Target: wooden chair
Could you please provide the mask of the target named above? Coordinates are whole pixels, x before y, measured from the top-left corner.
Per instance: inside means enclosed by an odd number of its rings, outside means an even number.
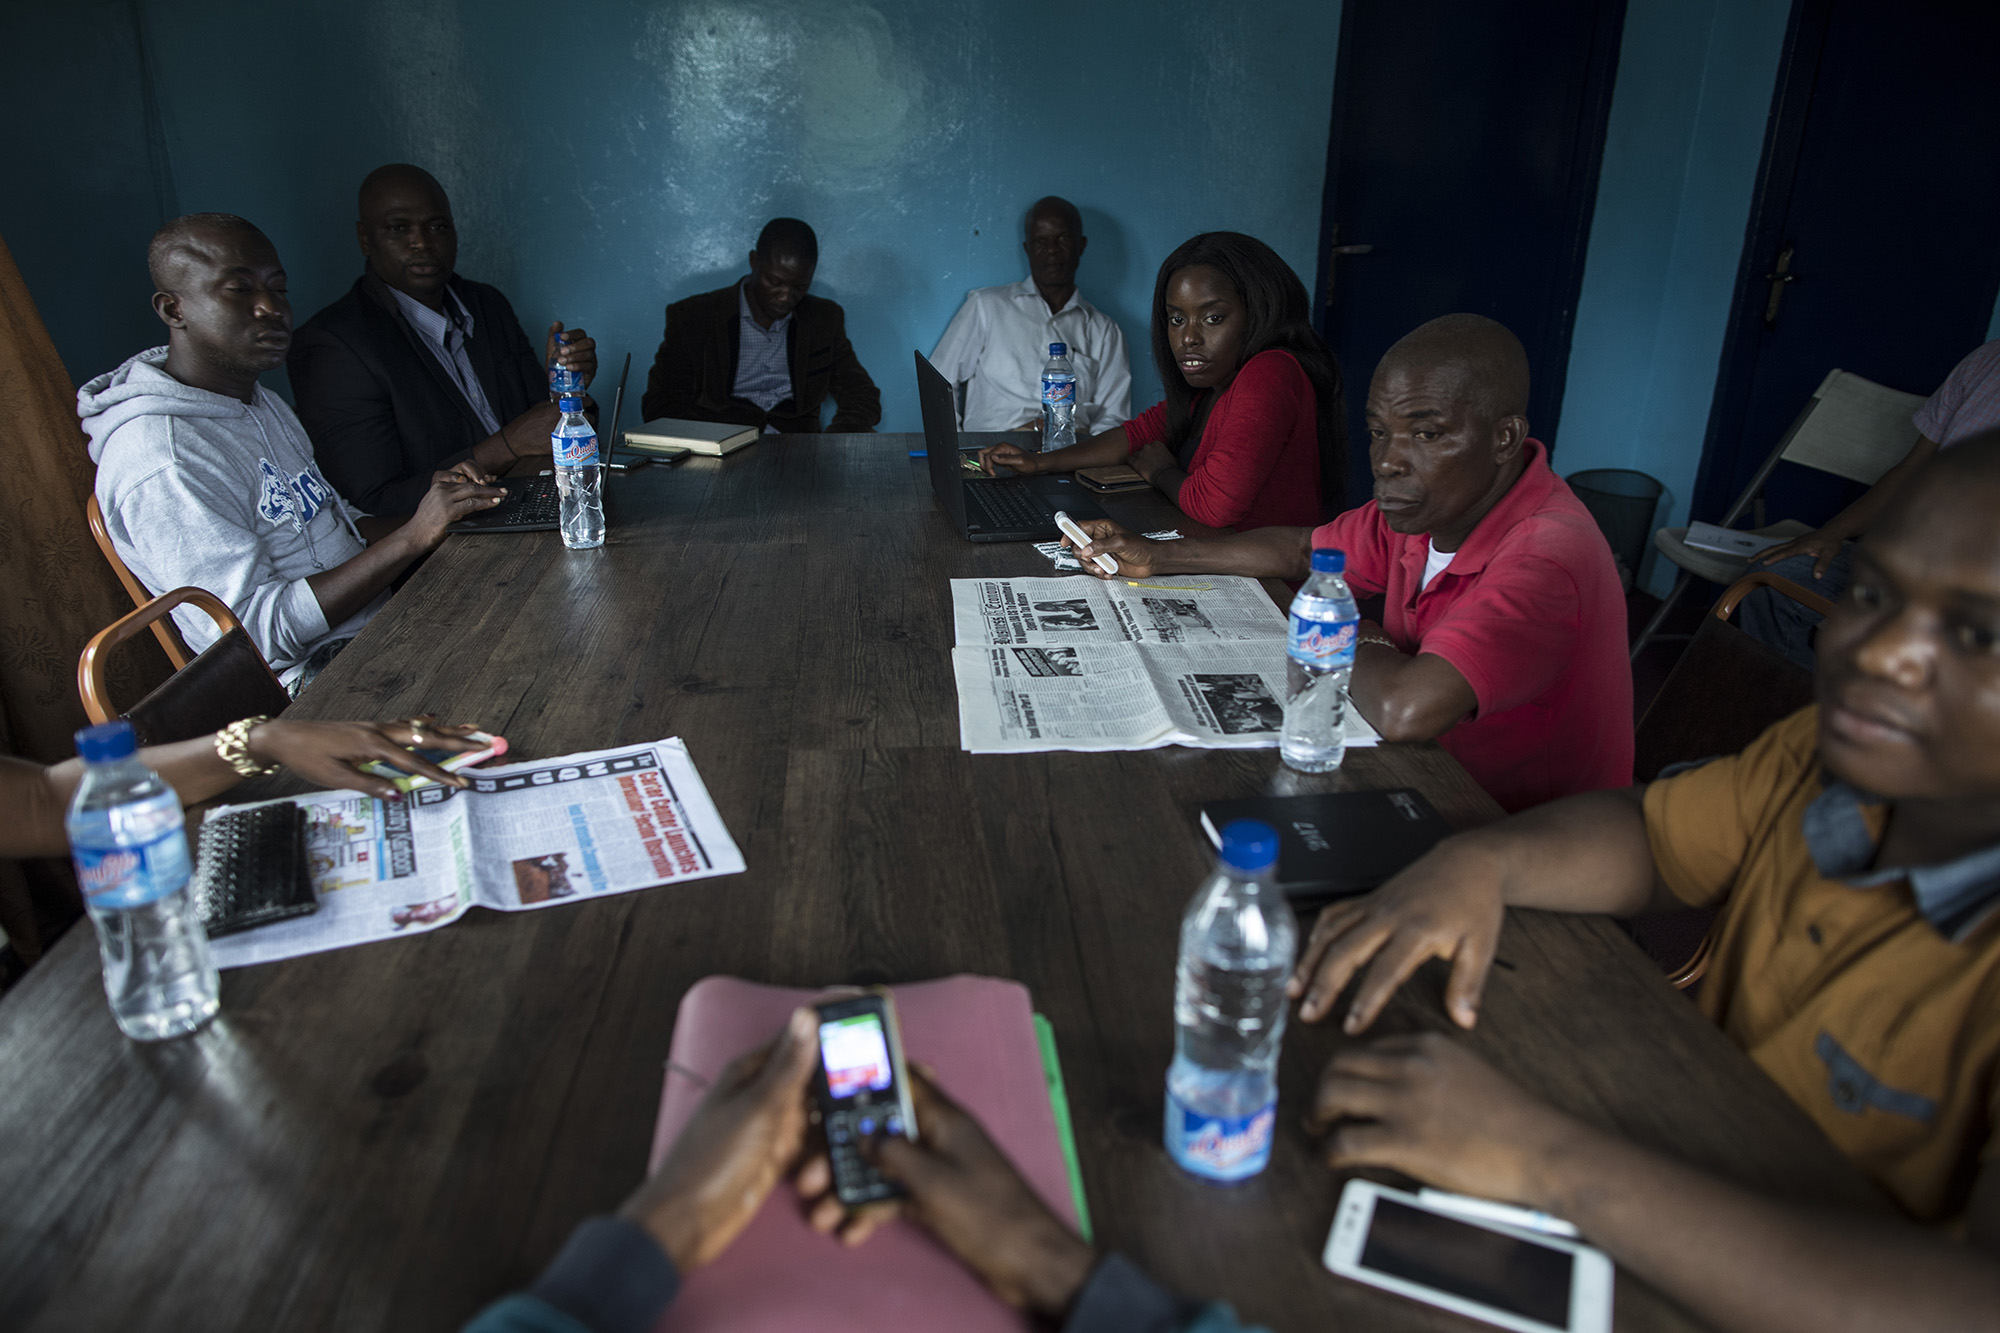
[[[1767,571],[1757,571],[1733,583],[1718,600],[1638,724],[1635,745],[1634,780],[1649,783],[1672,765],[1738,752],[1774,723],[1813,701],[1813,675],[1729,623],[1729,619],[1745,595],[1762,586],[1827,615],[1833,603]],[[1663,965],[1676,988],[1688,989],[1705,974],[1713,944],[1710,928],[1717,913],[1705,908],[1640,916],[1627,924],[1636,941]]]
[[[1837,369],[1830,372],[1717,526],[1731,529],[1749,512],[1757,534],[1788,541],[1813,529],[1795,518],[1767,524],[1762,490],[1780,461],[1817,469],[1871,486],[1907,454],[1917,436],[1910,417],[1925,398],[1887,388],[1854,374]],[[1682,571],[1673,588],[1630,647],[1633,660],[1655,638],[1687,637],[1660,634],[1660,626],[1696,577],[1726,586],[1743,577],[1749,568],[1747,559],[1687,546],[1687,527],[1657,529],[1654,546]]]
[[[151,598],[119,556],[111,539],[97,497],[92,493],[85,506],[88,526],[99,548],[137,608],[144,608]],[[188,666],[188,658],[168,619],[161,618],[153,621],[150,627],[176,672]]]
[[[164,744],[208,734],[246,716],[279,714],[290,704],[289,695],[229,608],[212,593],[185,586],[148,601],[91,638],[80,657],[76,676],[84,710],[94,724],[122,716],[131,722],[141,745]],[[120,713],[109,700],[105,679],[105,661],[111,649],[149,627],[155,628],[173,609],[185,603],[195,605],[214,620],[223,635],[137,703]]]

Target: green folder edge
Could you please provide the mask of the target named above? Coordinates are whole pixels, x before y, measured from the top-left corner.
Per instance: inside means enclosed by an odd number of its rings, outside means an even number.
[[[1054,1122],[1067,1171],[1079,1232],[1085,1243],[1092,1243],[1094,1238],[1075,1141],[1071,1117],[1052,1026],[1045,1016],[1034,1012],[1033,1019]]]

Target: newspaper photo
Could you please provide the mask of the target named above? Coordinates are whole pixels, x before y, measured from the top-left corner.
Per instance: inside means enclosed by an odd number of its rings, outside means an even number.
[[[428,784],[393,802],[352,791],[317,792],[289,799],[306,809],[308,854],[320,910],[212,940],[218,967],[243,966],[441,928],[477,905],[504,911],[530,910],[672,882],[742,872],[744,862],[679,739],[463,771],[474,785],[468,790]],[[244,806],[212,810],[210,818]]]
[[[1176,576],[1161,582],[1111,581],[1077,577],[953,580],[953,604],[958,641],[953,651],[963,749],[975,753],[1133,750],[1176,744],[1208,748],[1254,748],[1278,744],[1287,681],[1286,618],[1252,578]],[[1377,744],[1375,730],[1350,707],[1345,718],[1348,746]]]

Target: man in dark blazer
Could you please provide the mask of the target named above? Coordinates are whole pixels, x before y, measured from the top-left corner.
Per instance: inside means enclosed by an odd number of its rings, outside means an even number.
[[[768,432],[870,432],[881,419],[879,391],[857,358],[844,329],[844,313],[837,303],[807,294],[817,263],[817,239],[807,223],[779,217],[766,225],[749,257],[750,275],[729,287],[676,302],[667,308],[664,335],[649,376],[641,407],[645,419],[672,418],[752,425]],[[822,425],[822,407],[830,393],[837,407],[830,424]]]
[[[485,474],[504,473],[518,458],[547,455],[558,412],[549,398],[547,360],[555,354],[589,380],[597,370],[594,343],[583,331],[552,323],[544,353],[538,358],[507,299],[496,288],[455,275],[456,235],[448,197],[434,178],[414,165],[394,164],[372,171],[360,188],[357,234],[367,268],[352,289],[299,328],[288,360],[297,413],[311,439],[322,474],[346,499],[365,512],[388,515],[413,511],[429,487],[433,473],[468,461]]]

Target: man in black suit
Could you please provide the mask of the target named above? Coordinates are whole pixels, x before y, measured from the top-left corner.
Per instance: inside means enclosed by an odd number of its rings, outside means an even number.
[[[551,324],[544,353],[538,358],[507,299],[496,288],[455,275],[456,233],[448,197],[428,171],[394,163],[371,172],[360,187],[357,235],[367,268],[352,289],[297,330],[288,362],[298,415],[311,439],[322,474],[346,499],[365,512],[390,515],[414,511],[434,473],[468,461],[480,473],[499,474],[521,457],[547,455],[558,413],[549,396],[546,362],[555,355],[589,380],[596,372],[594,342],[581,330]]]
[[[749,257],[750,275],[728,287],[667,306],[664,335],[641,404],[645,419],[672,418],[752,425],[769,432],[870,432],[881,419],[879,391],[857,358],[844,330],[844,313],[837,303],[808,295],[818,256],[816,237],[807,223],[782,217],[768,222]],[[822,427],[822,409],[830,392],[837,407],[831,423]]]

